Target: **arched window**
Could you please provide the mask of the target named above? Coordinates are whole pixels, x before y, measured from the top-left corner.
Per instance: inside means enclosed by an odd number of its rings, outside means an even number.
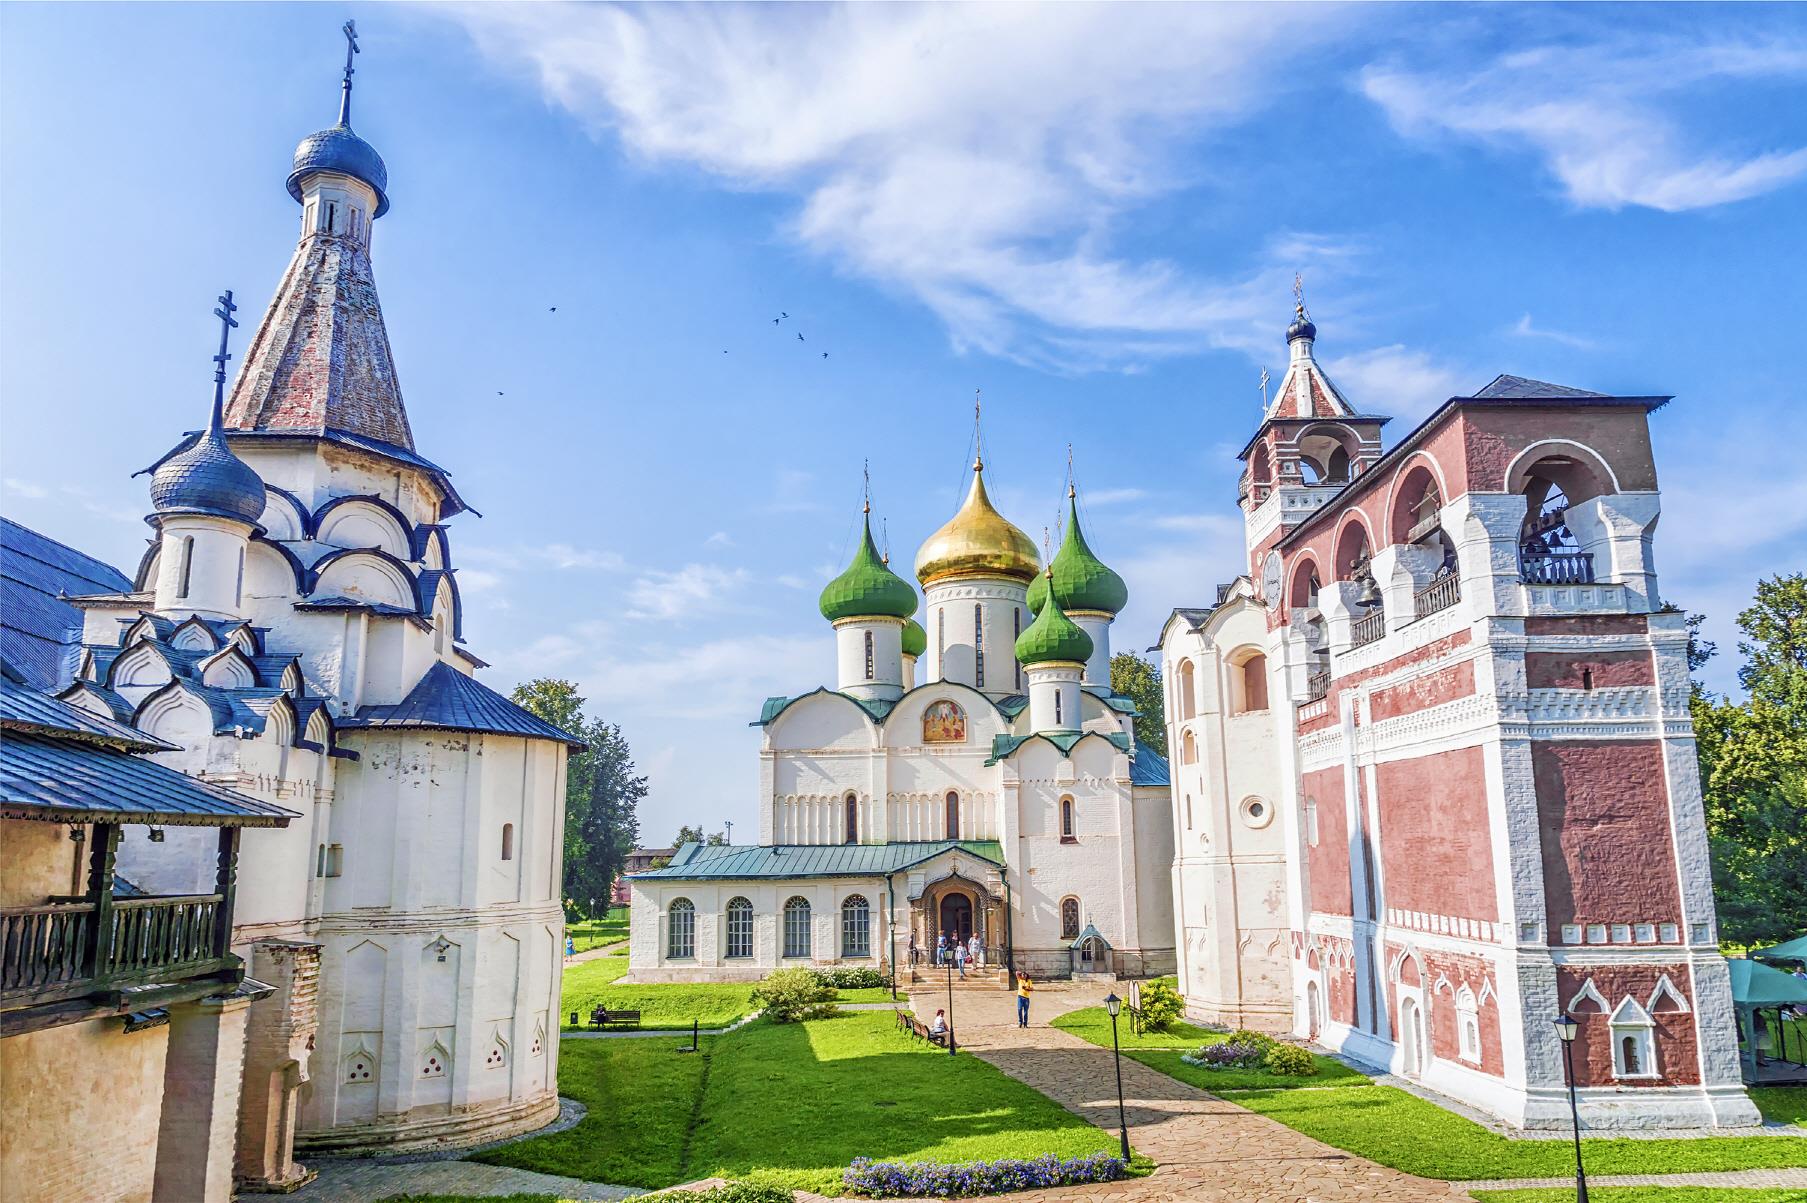
[[[944,607],[935,613],[935,621],[937,638],[936,657],[936,679],[945,679],[944,655],[945,651],[946,611]]]
[[[1179,715],[1182,720],[1188,720],[1196,716],[1196,698],[1194,666],[1189,659],[1181,662],[1178,675]]]
[[[1477,1000],[1471,988],[1464,984],[1457,993],[1455,1004],[1459,1039],[1459,1055],[1462,1060],[1478,1064],[1481,1059],[1481,1050]]]
[[[949,791],[945,798],[945,839],[956,840],[960,838],[959,798],[957,792]]]
[[[1022,609],[1013,607],[1013,623],[1012,648],[1021,634]],[[1022,666],[1020,662],[1015,661],[1013,656],[1014,672],[1014,680],[1015,688],[1020,691],[1022,687]]]
[[[1182,741],[1182,764],[1197,764],[1197,743],[1193,732],[1187,731],[1184,735]]]
[[[1063,797],[1060,802],[1060,820],[1061,842],[1066,843],[1076,842],[1076,828],[1073,798]]]
[[[510,823],[504,823],[502,828],[501,839],[501,860],[506,861],[514,859],[514,825]]]
[[[858,831],[858,803],[856,794],[850,793],[846,797],[844,802],[845,822],[845,837],[844,842],[848,844],[855,844],[859,842]]]
[[[178,598],[188,598],[190,589],[192,562],[194,540],[192,536],[184,536],[181,542],[179,564],[179,579]]]
[[[801,896],[794,896],[785,903],[783,910],[783,956],[787,958],[808,958],[811,954],[811,910],[809,902]]]
[[[694,905],[687,898],[679,898],[672,901],[668,908],[668,957],[674,959],[693,958],[695,953],[694,942]]]
[[[841,956],[845,958],[870,956],[870,908],[866,899],[859,895],[851,895],[842,903],[842,925]]]
[[[1233,715],[1268,710],[1266,656],[1260,653],[1254,653],[1232,666]]]
[[[865,679],[869,681],[874,679],[874,640],[873,633],[869,630],[864,633]]]
[[[975,685],[982,690],[985,684],[983,630],[983,618],[982,605],[976,602],[973,607],[974,613]]]
[[[1061,938],[1069,940],[1076,939],[1080,931],[1080,905],[1077,898],[1069,896],[1061,901]]]
[[[729,901],[726,910],[726,945],[725,954],[727,958],[750,958],[753,954],[753,906],[746,897],[737,897]]]

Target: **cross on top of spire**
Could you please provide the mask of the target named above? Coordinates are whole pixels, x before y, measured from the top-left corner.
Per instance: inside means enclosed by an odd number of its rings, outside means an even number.
[[[982,389],[975,388],[974,413],[975,422],[974,445],[975,455],[974,472],[983,470],[982,447],[981,406]]]
[[[353,61],[355,55],[361,51],[357,43],[357,34],[354,20],[347,20],[342,28],[347,44],[345,69],[342,84],[342,97],[339,124],[349,126],[350,97],[353,84],[352,77],[355,72]]]
[[[232,315],[238,310],[232,299],[232,290],[226,290],[218,299],[218,305],[212,313],[221,320],[221,329],[219,351],[213,358],[216,365],[214,376],[215,392],[212,413],[210,420],[211,428],[217,432],[223,425],[223,389],[226,376],[226,364],[232,358],[228,351],[229,332],[239,324]]]
[[[871,498],[870,481],[869,460],[864,460],[863,465],[863,512],[867,514],[871,513]]]
[[[1296,272],[1293,287],[1293,292],[1297,314],[1303,318],[1307,312],[1304,300],[1304,292],[1302,278],[1302,273]]]

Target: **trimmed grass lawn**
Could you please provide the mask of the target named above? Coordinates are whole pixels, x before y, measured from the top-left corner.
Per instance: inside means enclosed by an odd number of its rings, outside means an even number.
[[[724,1027],[757,1009],[749,998],[757,983],[659,983],[640,985],[615,984],[629,970],[626,958],[602,957],[565,967],[561,1009],[561,1026],[569,1032],[569,1016],[574,1010],[580,1014],[580,1027],[598,1003],[612,1010],[638,1010],[642,1012],[641,1029],[688,1028],[694,1020],[704,1028]],[[890,992],[885,987],[839,990],[839,1002],[890,1002]]]
[[[1807,1086],[1750,1087],[1748,1093],[1767,1121],[1807,1126]]]
[[[1376,1085],[1354,1090],[1269,1090],[1229,1092],[1222,1097],[1324,1142],[1391,1167],[1434,1179],[1459,1180],[1568,1176],[1573,1172],[1573,1145],[1560,1140],[1511,1140],[1398,1088]],[[1588,1174],[1647,1174],[1807,1166],[1807,1139],[1782,1135],[1665,1140],[1588,1138],[1582,1144]]]
[[[1596,1187],[1588,1184],[1587,1197],[1596,1203],[1800,1203],[1807,1198],[1807,1192],[1771,1187]],[[1476,1190],[1475,1197],[1484,1203],[1574,1203],[1575,1187],[1548,1187],[1536,1190]]]
[[[1223,1042],[1228,1035],[1177,1021],[1164,1031],[1134,1034],[1119,1016],[1118,1038],[1124,1054],[1158,1071],[1210,1092],[1248,1088],[1285,1089],[1308,1087],[1350,1087],[1370,1085],[1370,1078],[1328,1057],[1314,1056],[1319,1073],[1308,1076],[1276,1075],[1260,1069],[1216,1070],[1185,1064],[1180,1056],[1203,1045]],[[1052,1020],[1052,1026],[1105,1048],[1111,1047],[1110,1019],[1104,1008],[1088,1008],[1067,1013]]]
[[[584,1120],[568,1131],[480,1154],[474,1160],[625,1185],[659,1187],[711,1175],[750,1178],[823,1193],[840,1193],[840,1173],[855,1156],[905,1160],[964,1161],[1003,1157],[1076,1156],[1114,1149],[1116,1139],[973,1056],[953,1056],[896,1032],[892,1015],[872,1011],[787,1026],[760,1021],[729,1035],[705,1039],[700,1055],[677,1054],[678,1040],[565,1040],[561,1046],[560,1089],[590,1108]]]

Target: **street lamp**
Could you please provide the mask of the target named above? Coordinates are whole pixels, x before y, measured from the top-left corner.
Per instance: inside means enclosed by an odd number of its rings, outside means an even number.
[[[1118,1042],[1117,1020],[1121,1007],[1121,1001],[1113,992],[1106,997],[1105,1004],[1112,1023],[1113,1051],[1115,1064],[1120,1126],[1120,1142],[1122,1158],[1127,1166],[1131,1156],[1128,1137],[1122,1085],[1120,1048]]]
[[[1588,1195],[1582,1157],[1579,1133],[1579,1123],[1572,1055],[1572,1045],[1579,1028],[1578,1022],[1566,1014],[1561,1014],[1553,1021],[1563,1049],[1566,1081],[1571,1107],[1576,1163],[1577,1203],[1588,1203]]]
[[[954,1027],[953,974],[953,962],[951,954],[946,956],[947,982],[947,1000],[948,1022],[947,1041],[948,1051],[951,1057],[956,1054]]]

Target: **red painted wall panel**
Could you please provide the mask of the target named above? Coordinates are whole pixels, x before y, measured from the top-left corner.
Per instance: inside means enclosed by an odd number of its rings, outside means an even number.
[[[1322,914],[1352,915],[1348,832],[1342,768],[1337,767],[1303,774],[1303,799],[1316,805],[1318,840],[1315,846],[1308,844],[1309,900],[1311,910]]]
[[[1378,690],[1370,696],[1370,719],[1376,721],[1436,706],[1473,694],[1475,685],[1474,665],[1472,661],[1464,661],[1447,668],[1433,672],[1396,686]]]
[[[1654,665],[1649,653],[1640,651],[1612,652],[1543,652],[1529,651],[1524,658],[1528,688],[1566,688],[1573,689],[1652,685],[1655,681]]]
[[[1541,832],[1548,923],[1553,934],[1563,924],[1680,922],[1676,863],[1670,835],[1667,790],[1661,744],[1654,741],[1538,741],[1531,744]]]
[[[1608,1006],[1604,1014],[1587,1001],[1581,1010],[1570,1012],[1580,1025],[1574,1048],[1575,1069],[1578,1085],[1617,1085],[1626,1087],[1692,1085],[1700,1081],[1692,981],[1685,964],[1557,968],[1559,997],[1565,1008],[1590,977]],[[1658,978],[1665,973],[1690,1005],[1690,1012],[1658,1011],[1653,1013],[1657,1067],[1660,1079],[1614,1079],[1609,1014],[1628,995],[1648,1009]]]
[[[1483,749],[1473,746],[1375,766],[1387,907],[1492,921],[1498,918],[1490,828],[1486,802]]]

